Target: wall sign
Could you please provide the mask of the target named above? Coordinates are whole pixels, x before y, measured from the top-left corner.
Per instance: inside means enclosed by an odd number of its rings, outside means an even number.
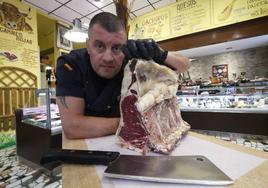
[[[152,38],[157,41],[164,40],[180,36],[215,28],[241,22],[248,20],[266,16],[268,15],[268,0],[226,0],[222,1],[216,0],[181,0],[167,7],[162,8],[138,17],[130,22],[129,38],[135,39],[142,38]]]
[[[63,37],[65,33],[69,30],[68,28],[62,25],[58,24],[57,25],[57,47],[60,48],[67,50],[71,50],[73,49],[73,45],[72,42]]]
[[[39,79],[40,66],[38,41],[37,32],[37,25],[36,10],[32,8],[28,5],[18,0],[1,0],[0,3],[0,66],[19,67],[17,68],[25,69],[33,73]]]
[[[228,66],[227,64],[223,64],[221,65],[213,65],[212,68],[212,77],[223,79],[221,78],[227,78],[228,80]]]

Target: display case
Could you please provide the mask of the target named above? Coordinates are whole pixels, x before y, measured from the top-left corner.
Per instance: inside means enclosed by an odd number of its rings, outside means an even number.
[[[262,135],[268,135],[268,128],[267,124],[268,120],[268,84],[262,85],[244,85],[229,87],[214,87],[200,88],[200,86],[196,86],[188,87],[182,90],[179,90],[177,94],[179,104],[183,118],[192,125],[192,129],[200,129],[207,130],[231,132]]]
[[[44,98],[45,104],[38,107],[28,108],[24,108],[16,110],[16,136],[17,154],[20,161],[26,163],[31,166],[36,167],[43,167],[49,170],[51,170],[60,164],[56,163],[50,165],[42,166],[39,164],[41,156],[50,149],[54,148],[58,148],[58,149],[62,147],[62,130],[59,112],[57,105],[53,103],[53,89],[40,89],[36,91],[37,98]]]

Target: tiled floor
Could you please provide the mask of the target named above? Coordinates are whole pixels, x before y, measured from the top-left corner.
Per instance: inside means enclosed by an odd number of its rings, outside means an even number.
[[[46,188],[57,188],[62,186],[61,174],[53,176],[47,176],[47,175],[18,162],[16,154],[16,150],[14,146],[8,148],[0,150],[0,188],[4,187],[9,188],[17,188],[21,187],[30,188],[32,187],[37,188],[45,187]],[[215,137],[219,139],[232,142],[246,147],[250,147],[261,151],[268,152],[268,137],[263,136],[251,135],[240,134],[234,133],[227,133],[221,132],[209,131],[191,130],[203,134]]]
[[[56,188],[61,187],[62,183],[61,182],[61,174],[56,175],[52,177],[53,176],[48,176],[41,172],[33,169],[25,165],[18,162],[16,154],[16,148],[13,146],[8,148],[0,150],[0,188],[4,187],[9,188],[17,188],[21,187],[30,188],[39,188],[43,187],[48,188]]]

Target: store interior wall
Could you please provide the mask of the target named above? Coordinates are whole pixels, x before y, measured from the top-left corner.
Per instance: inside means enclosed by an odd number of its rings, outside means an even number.
[[[238,77],[242,72],[246,72],[246,78],[254,80],[255,76],[259,78],[264,77],[268,78],[268,46],[263,47],[259,47],[240,51],[236,51],[206,56],[199,57],[195,58],[189,70],[190,75],[192,80],[198,80],[202,77],[202,80],[208,80],[212,75],[212,66],[215,65],[228,64],[228,76],[229,80],[234,80],[233,73],[235,73]]]
[[[58,57],[59,54],[55,53],[54,49],[57,48],[55,44],[56,42],[56,26],[57,22],[56,20],[45,15],[39,12],[37,15],[38,36],[38,42],[40,49],[40,54],[44,55],[48,55],[50,60],[52,61],[52,66],[54,66],[56,65],[56,61]],[[85,48],[85,43],[73,43],[73,49]],[[61,50],[63,49],[58,49]]]
[[[47,57],[49,58],[44,61],[40,60],[41,81],[40,88],[47,88],[48,86],[46,78],[46,75],[45,68],[49,66],[50,66],[54,71],[57,63],[57,59],[61,54],[62,53],[69,53],[70,51],[63,49],[57,47],[56,43],[57,37],[56,30],[57,20],[39,11],[38,12],[37,17],[38,39],[38,43],[40,50],[40,57]],[[73,43],[73,49],[85,48],[85,43]]]
[[[55,31],[55,27],[56,21],[46,16],[41,13],[37,13],[37,21],[38,39],[38,43],[40,51],[40,80],[41,80],[40,84],[40,88],[47,88],[48,86],[46,78],[46,67],[51,66],[49,67],[54,67],[55,65],[54,58],[55,60],[54,49]],[[45,101],[41,102],[43,104],[44,102]]]
[[[55,27],[56,21],[45,16],[41,14],[37,14],[37,18],[38,36],[38,42],[40,49],[40,54],[43,55],[48,55],[50,60],[53,62],[54,58],[54,51],[51,49],[54,49],[55,31]]]

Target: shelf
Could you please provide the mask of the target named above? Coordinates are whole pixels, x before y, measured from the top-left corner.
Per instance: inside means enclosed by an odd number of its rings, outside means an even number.
[[[58,126],[56,127],[52,127],[51,129],[51,133],[52,137],[54,135],[61,135],[62,133],[62,126]]]
[[[190,97],[203,98],[207,98],[222,97],[220,98],[225,97],[259,97],[263,96],[264,97],[268,97],[268,93],[261,94],[257,93],[255,94],[218,94],[202,95],[193,95],[195,94],[187,95],[177,95],[178,98],[183,97]]]
[[[249,94],[253,95],[256,94],[249,90],[247,89],[253,89],[259,91],[257,92],[258,94],[260,90],[262,90],[262,94],[268,94],[268,82],[266,82],[261,85],[261,84],[252,85],[248,85],[230,86],[222,86],[204,87],[200,88],[200,86],[191,86],[181,89],[177,91],[177,95],[195,95],[199,96],[201,92],[210,91],[214,91],[218,93],[216,94],[212,94],[212,93],[209,95],[227,95],[231,94],[234,95],[238,94],[242,91],[236,91],[239,90],[243,90],[243,93],[241,93],[242,94]]]
[[[255,113],[268,114],[268,105],[267,107],[261,108],[216,108],[193,108],[189,107],[185,108],[181,108],[179,109],[183,112],[216,112],[233,113]]]

